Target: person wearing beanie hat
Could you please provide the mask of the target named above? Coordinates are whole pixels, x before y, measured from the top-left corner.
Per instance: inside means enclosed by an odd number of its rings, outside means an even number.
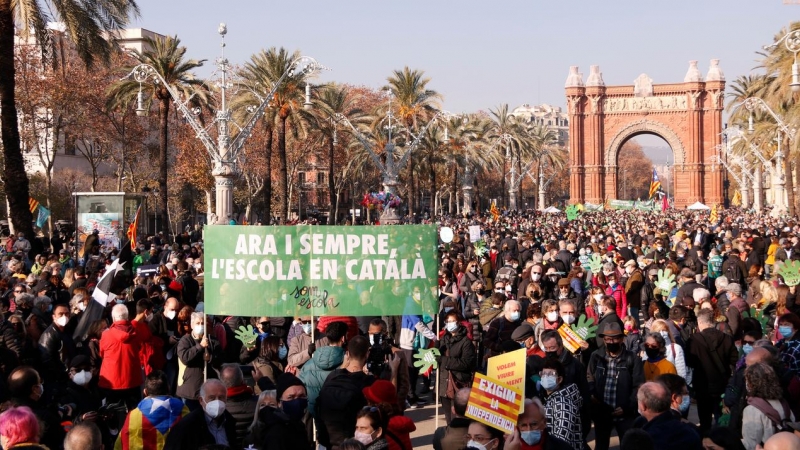
[[[262,439],[255,444],[264,449],[287,450],[306,449],[310,448],[310,441],[305,425],[302,420],[308,408],[308,400],[305,386],[300,379],[289,373],[283,373],[276,380],[275,387],[278,404],[277,409],[270,407],[261,408],[258,413],[258,420],[263,426]]]

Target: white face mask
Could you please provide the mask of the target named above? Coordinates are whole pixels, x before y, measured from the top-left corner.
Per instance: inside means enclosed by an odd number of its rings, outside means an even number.
[[[541,278],[541,274],[537,273],[533,274],[532,275],[532,280],[535,281],[539,281]]]
[[[603,294],[593,294],[593,299],[594,297],[595,301],[599,301],[603,298]]]
[[[86,304],[82,303],[79,303],[78,305],[78,309],[81,311],[85,311],[86,307]]]
[[[74,383],[80,386],[84,386],[88,384],[92,377],[92,373],[88,371],[84,370],[79,372],[74,375],[72,379]]]
[[[226,403],[220,400],[213,400],[213,401],[206,403],[204,410],[207,415],[212,418],[217,418],[223,414],[226,408]]]
[[[69,319],[65,316],[62,316],[55,320],[55,322],[56,324],[61,327],[65,327],[67,324]]]
[[[575,321],[575,316],[570,314],[565,314],[567,315],[561,315],[562,320],[569,325],[573,324]]]
[[[558,313],[554,311],[552,312],[548,312],[546,315],[547,320],[552,323],[552,322],[556,322],[558,318]]]
[[[487,450],[486,446],[473,440],[471,440],[467,443],[466,448],[470,448],[478,450]]]
[[[168,311],[165,311],[164,316],[171,320],[175,318],[176,314],[176,311],[172,310]]]
[[[192,332],[197,336],[201,337],[203,336],[205,331],[205,327],[202,325],[197,325],[193,327]]]

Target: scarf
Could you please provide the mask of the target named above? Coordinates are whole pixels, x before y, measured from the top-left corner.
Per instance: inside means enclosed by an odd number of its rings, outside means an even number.
[[[248,386],[243,384],[243,385],[231,387],[227,389],[227,397],[230,398],[242,394],[246,393],[250,395],[254,395],[253,390]]]

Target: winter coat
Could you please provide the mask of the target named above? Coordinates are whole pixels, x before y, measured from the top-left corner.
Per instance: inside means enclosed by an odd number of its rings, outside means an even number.
[[[361,371],[357,372],[350,372],[345,369],[336,369],[326,378],[315,404],[315,415],[320,443],[329,449],[337,447],[346,439],[354,435],[357,414],[367,403],[362,391],[364,387],[370,386],[374,381],[374,377]]]
[[[67,376],[66,371],[69,366],[71,359],[77,354],[75,345],[71,335],[58,329],[55,324],[51,324],[41,335],[38,341],[42,367],[43,371],[40,372],[44,380],[66,380]]]
[[[253,421],[254,412],[259,399],[253,393],[253,391],[245,386],[236,389],[241,392],[234,395],[228,395],[226,402],[226,411],[231,414],[235,422],[235,441],[231,442],[231,437],[229,436],[229,444],[231,448],[236,449],[245,447],[242,443],[248,434],[249,428]]]
[[[570,444],[574,450],[582,450],[583,446],[581,414],[582,400],[578,387],[574,384],[563,384],[562,387],[545,398],[545,406],[547,421],[549,425],[548,430],[550,435],[557,437]]]
[[[622,349],[622,353],[618,356],[618,375],[616,379],[616,394],[615,399],[616,407],[622,408],[625,417],[634,417],[638,409],[637,393],[639,388],[645,381],[642,360],[630,351]],[[608,360],[607,362],[605,348],[600,348],[591,355],[587,369],[587,374],[591,396],[599,402],[593,409],[599,411],[607,410],[610,415],[614,408],[604,402],[604,397]]]
[[[253,443],[258,448],[265,450],[311,450],[312,446],[309,442],[305,424],[299,420],[295,421],[291,420],[284,414],[282,410],[269,407],[264,407],[258,412],[259,426],[257,431],[253,430],[250,435],[246,438],[245,443]]]
[[[304,364],[303,369],[298,373],[298,378],[305,384],[307,393],[308,403],[308,410],[315,415],[315,403],[319,394],[320,390],[329,374],[343,363],[345,351],[342,347],[336,346],[325,346],[316,350],[310,360]]]
[[[488,350],[491,350],[491,355],[499,355],[502,351],[501,346],[502,342],[510,340],[511,336],[515,329],[522,324],[521,320],[514,322],[507,320],[505,316],[501,314],[494,319],[490,324],[485,337],[484,342]]]
[[[383,437],[387,440],[389,450],[412,450],[412,446],[410,434],[416,430],[416,426],[413,420],[409,417],[397,415],[390,417],[386,432],[384,432]]]
[[[628,277],[625,287],[625,294],[628,305],[634,308],[640,308],[641,304],[642,289],[644,286],[644,277],[640,269],[635,269]]]
[[[642,417],[638,418],[633,427],[640,428],[645,431],[650,435],[654,444],[654,449],[659,450],[669,450],[673,449],[690,450],[702,450],[701,438],[695,427],[676,418],[671,411],[667,411],[647,421]]]
[[[189,399],[196,399],[199,393],[200,388],[204,381],[204,373],[206,366],[206,362],[204,358],[206,349],[200,346],[201,339],[197,339],[190,333],[183,336],[177,344],[177,354],[179,361],[185,366],[181,382],[176,391],[176,396]],[[221,350],[219,343],[215,338],[209,336],[207,349],[212,357],[208,363],[207,378],[217,378],[216,371],[212,369],[212,366],[217,365],[221,362],[221,358],[220,354]]]
[[[731,337],[714,328],[709,328],[694,334],[687,344],[687,364],[694,369],[693,374],[693,382],[695,386],[703,386],[706,393],[716,398],[723,394],[731,374],[731,369],[735,364],[738,358],[738,353]]]
[[[311,355],[309,355],[308,350],[311,340],[311,336],[304,333],[296,335],[289,345],[287,362],[289,366],[293,366],[299,369],[308,361],[311,359]],[[328,345],[328,338],[325,336],[319,338],[320,334],[316,334],[318,338],[315,343],[316,348],[321,348]]]
[[[131,322],[141,343],[139,355],[141,365],[144,369],[145,375],[149,375],[154,370],[162,370],[167,362],[163,350],[163,341],[158,337],[153,335],[147,323],[134,321]]]
[[[203,446],[216,443],[215,439],[209,430],[204,410],[199,408],[184,417],[173,426],[167,435],[163,450],[174,450],[197,449]],[[236,435],[236,422],[230,412],[226,411],[223,414],[225,434],[231,448],[237,448],[234,447]]]
[[[120,390],[139,387],[143,384],[141,363],[139,357],[141,342],[133,327],[128,320],[114,322],[102,335],[100,341],[100,355],[102,361],[98,386],[104,389]]]
[[[615,310],[618,317],[621,318],[625,317],[627,314],[627,306],[628,308],[627,297],[625,291],[621,284],[617,283],[614,287],[608,286],[605,291],[605,294],[614,298],[616,302],[616,306]]]
[[[746,450],[755,450],[757,445],[767,441],[776,431],[773,421],[763,412],[750,403],[743,409],[742,422],[742,442]],[[784,406],[788,409],[788,403],[783,400],[766,400],[779,415],[782,420],[788,419],[786,418]],[[789,410],[789,417],[787,422],[794,422],[794,416]]]
[[[453,334],[446,332],[444,336],[438,343],[438,347],[441,353],[439,376],[440,396],[446,397],[447,380],[451,372],[454,380],[468,386],[472,379],[473,374],[477,366],[477,354],[474,345],[467,335],[467,330],[463,325],[459,325]]]

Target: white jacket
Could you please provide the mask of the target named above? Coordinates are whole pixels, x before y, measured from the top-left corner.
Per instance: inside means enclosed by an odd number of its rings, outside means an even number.
[[[768,439],[776,432],[773,423],[767,416],[754,406],[749,405],[743,410],[742,423],[742,442],[746,450],[755,450],[758,444],[764,442]],[[768,400],[769,404],[778,411],[782,419],[785,419],[783,406],[779,400]],[[790,412],[790,421],[794,421],[794,415]]]

